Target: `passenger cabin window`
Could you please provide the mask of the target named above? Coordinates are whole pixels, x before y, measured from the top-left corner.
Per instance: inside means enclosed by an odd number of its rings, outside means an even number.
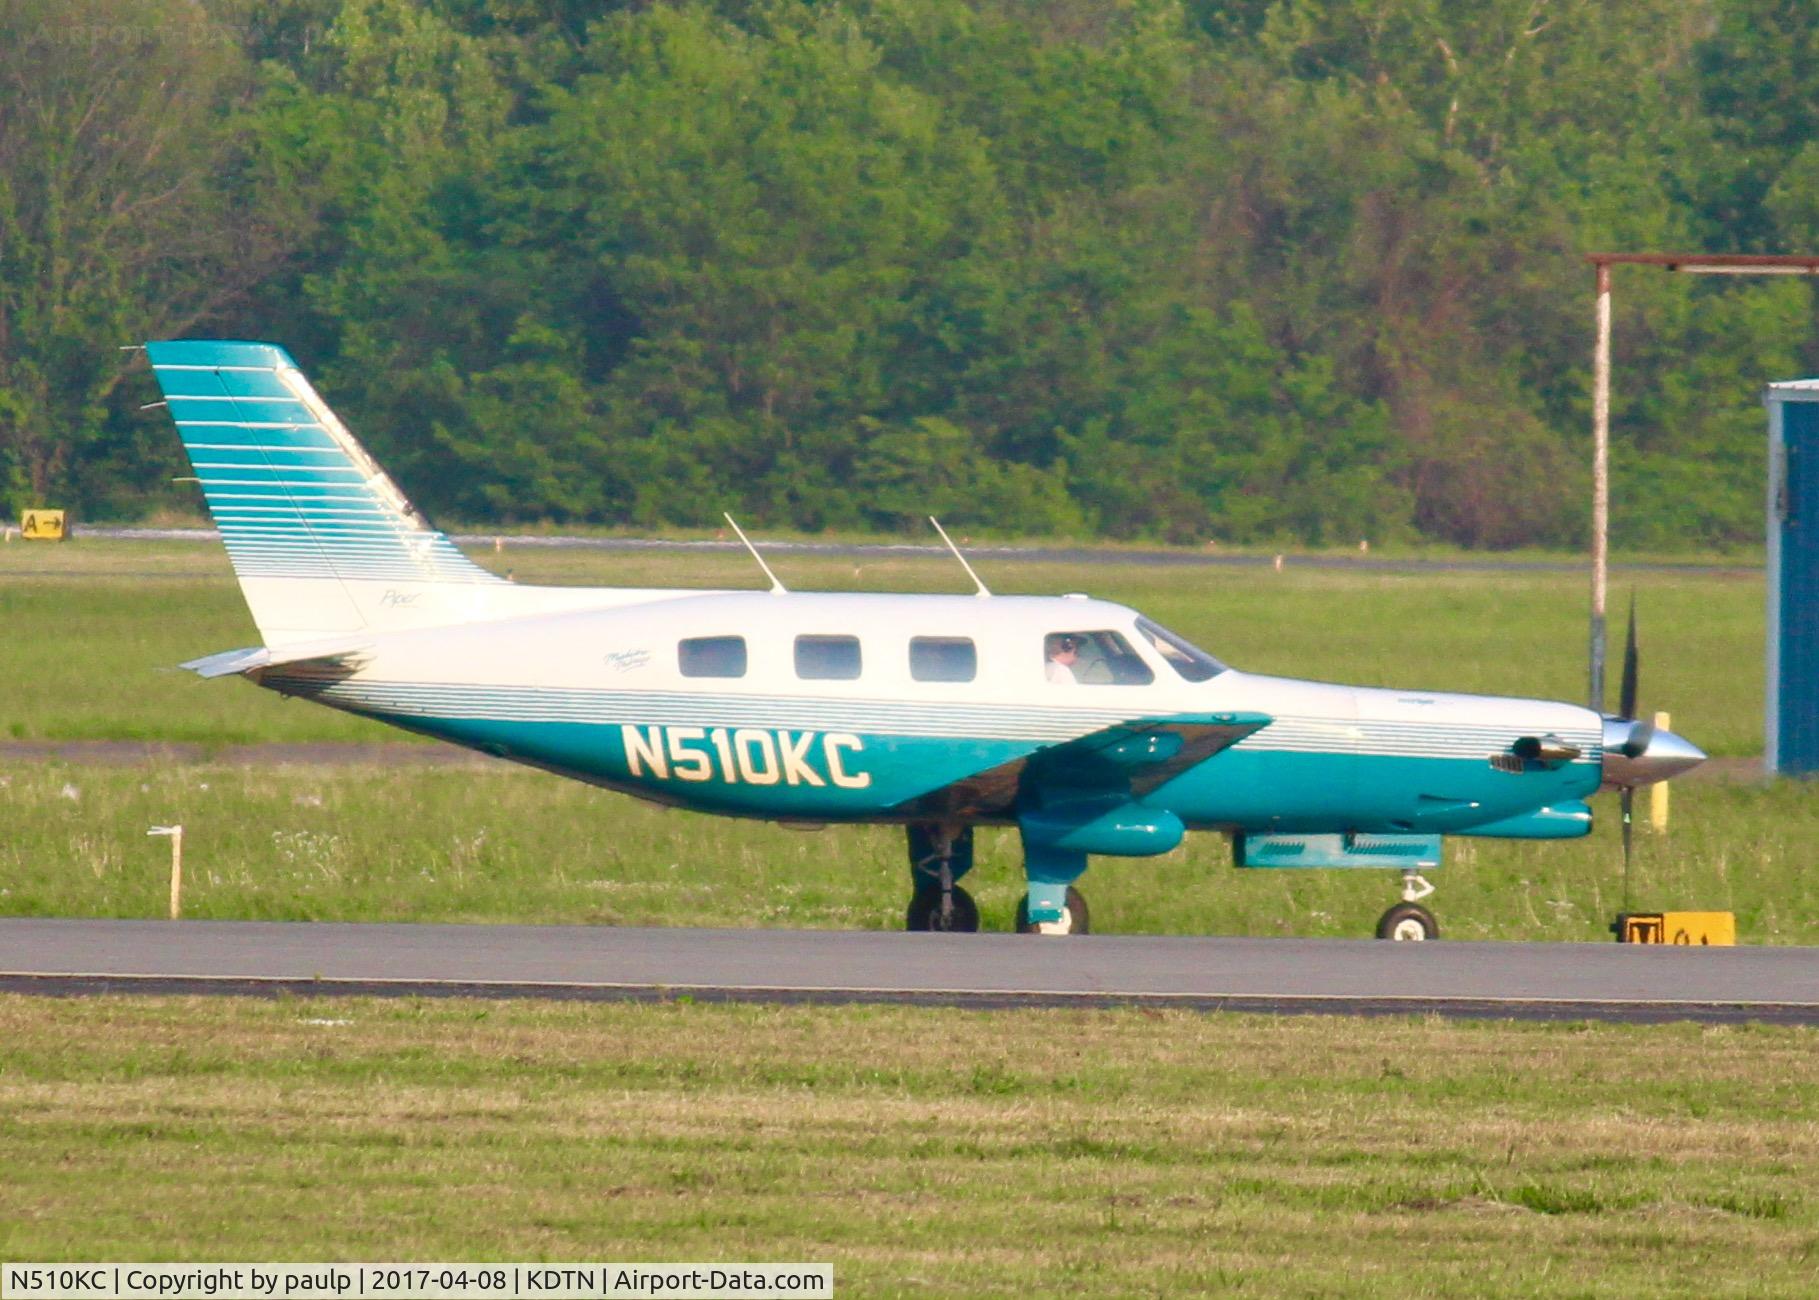
[[[1153,672],[1118,632],[1108,630],[1049,633],[1044,642],[1045,673],[1049,682],[1061,685],[1143,685],[1153,682]]]
[[[913,637],[909,644],[910,669],[912,678],[920,682],[972,682],[977,675],[977,654],[975,644],[970,638],[952,637]]]
[[[859,639],[853,636],[827,635],[805,635],[796,637],[794,654],[796,673],[799,678],[813,680],[854,680],[861,676],[861,653]]]
[[[1136,625],[1139,632],[1151,645],[1162,659],[1184,679],[1191,682],[1205,681],[1226,670],[1226,665],[1179,636],[1147,619],[1139,619]]]
[[[678,652],[680,673],[685,677],[702,678],[742,678],[747,670],[747,649],[745,639],[739,636],[722,636],[684,639],[679,642]]]

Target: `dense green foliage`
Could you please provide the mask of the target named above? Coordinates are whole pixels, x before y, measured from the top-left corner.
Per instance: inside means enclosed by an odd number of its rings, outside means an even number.
[[[1573,543],[1582,533],[1592,248],[1811,251],[1819,241],[1819,8],[1786,0],[1635,0],[1620,15],[1595,0],[753,0],[620,6],[555,0],[13,0],[0,25],[0,495],[120,515],[188,501],[174,441],[125,342],[182,332],[283,341],[421,505],[460,518],[700,525],[730,507],[768,526],[898,529],[931,510],[968,529],[1323,543],[1419,536],[1481,546]],[[1620,543],[1685,548],[1760,535],[1761,385],[1819,365],[1819,328],[1806,282],[1619,271],[1614,521]]]

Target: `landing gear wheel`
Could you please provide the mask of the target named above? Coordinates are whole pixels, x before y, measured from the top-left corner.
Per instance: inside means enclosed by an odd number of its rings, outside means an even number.
[[[1425,941],[1439,939],[1439,929],[1433,914],[1418,904],[1405,902],[1393,906],[1384,913],[1377,926],[1376,937],[1381,940],[1402,941]]]
[[[912,931],[971,933],[979,930],[979,912],[973,899],[964,888],[955,885],[948,894],[949,907],[944,908],[943,892],[938,889],[916,891],[907,908],[906,929]]]
[[[1075,887],[1069,886],[1066,895],[1066,913],[1060,921],[1040,924],[1030,922],[1027,895],[1019,901],[1016,917],[1017,933],[1030,934],[1084,935],[1090,933],[1089,915],[1086,899]]]

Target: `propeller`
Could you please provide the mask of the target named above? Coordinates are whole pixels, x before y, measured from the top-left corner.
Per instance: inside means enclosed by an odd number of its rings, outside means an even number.
[[[1635,715],[1639,660],[1636,630],[1636,612],[1635,595],[1631,592],[1629,614],[1620,690],[1619,712],[1622,717],[1633,719]]]
[[[1619,711],[1623,718],[1635,721],[1639,666],[1639,655],[1636,627],[1635,595],[1632,590],[1621,679]],[[1633,812],[1634,786],[1626,784],[1620,792],[1622,849],[1624,862],[1626,905],[1628,891],[1627,886],[1633,848]],[[1646,744],[1636,745],[1636,730],[1632,732],[1624,747],[1628,756],[1634,757],[1646,749]]]
[[[1622,670],[1618,713],[1621,718],[1634,724],[1622,748],[1626,757],[1635,758],[1646,752],[1655,732],[1654,723],[1641,721],[1636,715],[1639,668],[1635,595],[1632,591],[1631,595],[1625,649]]]
[[[1628,906],[1629,870],[1633,853],[1633,805],[1635,788],[1667,780],[1702,763],[1707,755],[1684,738],[1638,718],[1639,654],[1635,595],[1632,590],[1622,671],[1618,714],[1604,717],[1603,788],[1619,791],[1624,869],[1624,903]]]

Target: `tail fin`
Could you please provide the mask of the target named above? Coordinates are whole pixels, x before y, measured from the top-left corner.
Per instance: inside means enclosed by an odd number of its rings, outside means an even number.
[[[198,341],[149,342],[148,355],[256,623],[268,646],[311,641],[388,626],[432,621],[431,608],[475,604],[438,598],[504,581],[473,563],[421,516],[321,400],[284,349],[269,343]]]

